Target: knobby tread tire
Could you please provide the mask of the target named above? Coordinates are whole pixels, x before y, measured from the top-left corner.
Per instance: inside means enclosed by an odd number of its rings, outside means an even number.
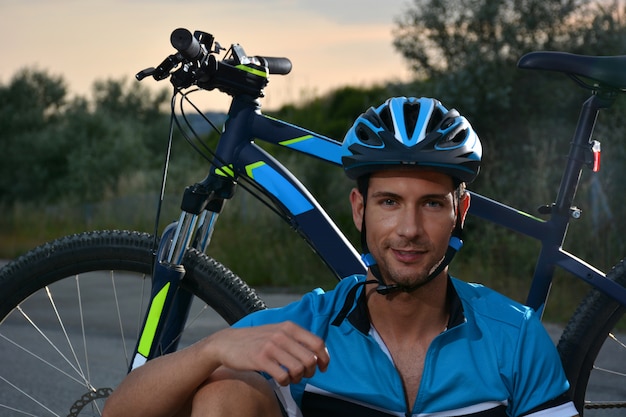
[[[34,292],[57,280],[89,270],[108,269],[127,270],[147,274],[151,273],[154,249],[154,237],[147,233],[114,230],[87,232],[68,236],[46,243],[26,253],[0,270],[0,320],[4,317],[20,302]],[[182,285],[217,311],[230,324],[251,312],[265,308],[265,304],[248,285],[235,274],[217,261],[195,250],[189,250],[184,259],[186,273]]]
[[[583,416],[583,408],[587,386],[591,370],[598,354],[608,335],[626,311],[625,307],[597,289],[593,289],[585,297],[566,326],[557,346],[567,376],[571,384],[570,392],[578,410]],[[622,286],[626,286],[626,258],[612,268],[606,276]]]

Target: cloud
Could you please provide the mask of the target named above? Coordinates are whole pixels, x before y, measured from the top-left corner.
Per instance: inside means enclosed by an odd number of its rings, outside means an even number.
[[[402,12],[409,0],[317,0],[313,1],[301,0],[290,2],[296,3],[298,8],[311,11],[333,21],[343,24],[351,25],[356,24],[390,24],[395,16]]]
[[[223,47],[239,42],[250,55],[287,56],[294,62],[294,69],[288,77],[273,77],[270,90],[273,105],[288,99],[298,99],[302,90],[323,92],[333,87],[350,84],[367,84],[385,79],[407,78],[399,56],[392,48],[392,16],[397,14],[406,0],[319,0],[315,1],[295,0],[145,0],[54,0],[0,0],[4,23],[0,28],[0,37],[8,40],[0,45],[0,52],[6,59],[0,62],[0,82],[5,82],[19,68],[36,65],[68,79],[71,91],[83,94],[89,91],[94,80],[112,77],[133,77],[138,70],[159,64],[173,49],[169,43],[169,35],[173,29],[180,27],[212,33]],[[160,83],[158,87],[165,87],[168,83]]]
[[[207,2],[207,0],[179,0],[174,3],[172,0],[114,0],[120,4],[140,4],[148,7],[155,4],[170,4],[179,15],[184,15],[186,10],[193,14],[194,8],[213,10],[219,15],[220,11],[237,9],[243,14],[253,13],[263,15],[271,20],[273,15],[279,15],[299,13],[306,14],[311,13],[330,21],[348,25],[364,23],[369,24],[390,24],[395,16],[401,13],[412,0],[277,0],[268,0],[260,1],[256,0],[216,1]],[[45,0],[28,0],[25,2],[40,2]],[[57,3],[65,3],[72,0],[62,0]]]

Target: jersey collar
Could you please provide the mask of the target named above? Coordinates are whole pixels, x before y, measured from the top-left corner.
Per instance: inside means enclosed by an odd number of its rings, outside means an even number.
[[[361,289],[361,292],[356,299],[355,306],[347,316],[348,321],[359,331],[366,335],[369,333],[371,324],[370,324],[368,308],[364,289]],[[454,286],[449,276],[447,277],[447,295],[450,307],[450,315],[447,326],[447,329],[451,329],[465,322],[465,318],[462,303]]]

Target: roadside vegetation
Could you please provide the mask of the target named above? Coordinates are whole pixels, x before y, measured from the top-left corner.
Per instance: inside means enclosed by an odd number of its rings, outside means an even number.
[[[620,55],[626,50],[625,10],[612,3],[581,1],[414,0],[395,21],[394,46],[415,74],[415,80],[406,84],[391,83],[365,87],[347,87],[265,112],[339,140],[359,113],[393,95],[437,97],[469,118],[483,140],[485,164],[482,173],[471,189],[536,215],[538,206],[552,202],[579,109],[587,93],[563,75],[518,70],[515,63],[524,53],[535,50],[554,50],[593,55]],[[41,243],[66,234],[92,229],[111,228],[153,231],[169,122],[167,90],[156,93],[131,80],[101,80],[94,82],[90,97],[70,97],[63,77],[38,68],[25,68],[0,87],[0,258],[10,259]],[[333,286],[318,259],[287,225],[277,218],[241,189],[220,220],[210,253],[255,286],[302,288]],[[612,109],[601,113],[595,135],[602,143],[603,157],[600,175],[584,174],[577,202],[584,216],[571,227],[567,249],[605,270],[626,255],[626,224],[622,215],[626,201],[622,179],[626,177],[626,99],[620,98]],[[471,217],[466,228],[466,245],[454,263],[453,273],[464,279],[485,283],[523,302],[539,245]],[[313,192],[358,248],[358,238],[352,225],[347,194],[352,184],[342,176],[340,169],[287,154],[288,164]],[[175,140],[161,225],[177,217],[182,188],[204,178],[207,164],[178,135]],[[582,297],[586,288],[559,274],[554,292]],[[573,304],[561,296],[548,313],[557,320],[570,315]],[[205,140],[213,144],[217,136],[207,133]]]

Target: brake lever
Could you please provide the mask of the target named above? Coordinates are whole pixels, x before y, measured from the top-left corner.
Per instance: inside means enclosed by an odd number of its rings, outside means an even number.
[[[156,71],[157,70],[153,67],[149,67],[139,72],[135,75],[135,78],[139,81],[143,80],[145,78],[153,75]]]
[[[165,79],[169,77],[172,70],[174,68],[182,61],[182,57],[178,54],[167,56],[167,58],[156,68],[152,67],[143,70],[136,74],[136,79],[140,81],[149,76],[152,76],[156,81],[160,81]]]

